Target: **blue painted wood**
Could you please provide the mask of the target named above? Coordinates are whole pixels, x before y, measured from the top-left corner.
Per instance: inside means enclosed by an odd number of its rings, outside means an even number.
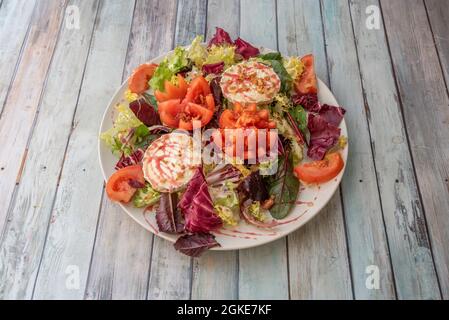
[[[429,248],[424,227],[426,222],[430,232],[432,249],[444,298],[449,298],[449,248],[447,244],[449,240],[449,194],[448,181],[449,163],[449,102],[448,93],[440,63],[424,5],[422,1],[413,0],[409,1],[397,0],[399,1],[381,1],[383,15],[397,82],[414,165],[425,214],[425,218],[417,212],[412,213],[416,216],[415,221],[407,221],[407,227],[417,232],[417,243],[422,252],[427,253]],[[423,285],[422,290],[426,293],[425,297],[438,297],[438,287],[432,279],[434,275],[429,265],[429,271],[417,270],[425,280],[409,285],[415,287]],[[413,256],[417,261],[424,264],[428,259],[425,254]],[[448,10],[446,5],[443,10]],[[418,223],[413,223],[418,219]]]
[[[334,196],[326,207],[310,222],[288,237],[288,245],[291,299],[352,299],[351,283],[342,209],[339,190]],[[282,53],[301,56],[310,53],[314,54],[317,75],[326,83],[328,76],[325,52],[320,7],[319,2],[307,1],[279,0],[278,5],[278,34],[279,48]]]
[[[287,261],[286,240],[284,238],[266,245],[250,249],[240,251],[239,258],[239,298],[244,299],[286,299],[289,297],[287,268]],[[274,0],[253,1],[249,0],[241,0],[240,34],[243,39],[253,44],[273,49],[277,49],[276,19],[276,6]]]

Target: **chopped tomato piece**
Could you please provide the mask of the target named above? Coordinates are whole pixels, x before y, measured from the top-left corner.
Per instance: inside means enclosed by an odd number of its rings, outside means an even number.
[[[151,63],[153,64],[143,64],[136,68],[133,72],[129,80],[128,85],[129,90],[134,93],[139,94],[144,92],[149,89],[148,81],[151,79],[158,64]]]
[[[317,93],[317,80],[314,68],[314,58],[312,54],[309,54],[300,59],[303,63],[305,68],[303,72],[298,81],[296,81],[295,86],[296,91],[300,94],[304,94]]]
[[[177,85],[172,84],[171,82],[166,80],[164,84],[165,92],[163,92],[156,90],[154,94],[156,99],[158,102],[162,102],[173,99],[183,99],[187,93],[188,85],[182,75],[178,74],[177,77],[178,82]]]
[[[187,95],[185,96],[185,100],[189,102],[200,103],[204,103],[204,100],[207,95],[211,94],[211,91],[209,85],[207,81],[204,77],[200,76],[192,80],[187,91]]]
[[[130,201],[137,189],[134,187],[137,185],[141,185],[142,187],[145,185],[145,181],[141,165],[133,165],[121,169],[117,171],[111,176],[107,182],[106,189],[107,194],[110,199],[114,201],[120,201],[126,203]]]
[[[324,160],[315,161],[298,165],[294,169],[297,177],[301,180],[307,183],[321,183],[326,182],[332,179],[337,176],[344,166],[344,163],[340,153],[331,153],[325,156]]]
[[[188,130],[193,130],[193,121],[196,120],[200,121],[202,127],[211,121],[215,108],[215,102],[208,83],[204,77],[200,76],[195,78],[188,86],[182,76],[178,75],[178,85],[177,87],[168,82],[165,83],[166,93],[156,91],[155,96],[159,102],[158,107],[158,111],[162,122],[166,125],[173,128],[178,128]]]

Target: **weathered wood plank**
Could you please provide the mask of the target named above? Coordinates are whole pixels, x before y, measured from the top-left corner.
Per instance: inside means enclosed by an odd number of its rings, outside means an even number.
[[[199,34],[204,34],[206,29],[207,1],[203,0],[190,1],[186,0],[178,0],[178,5],[176,25],[175,45],[187,45]]]
[[[96,1],[70,2],[80,7],[81,19],[80,23],[83,27],[81,30],[62,28],[52,63],[49,70],[48,81],[42,99],[40,110],[28,148],[27,162],[24,167],[21,182],[17,188],[15,196],[10,208],[10,220],[5,231],[2,247],[1,259],[9,270],[15,270],[14,281],[18,296],[30,297],[28,288],[34,285],[38,267],[41,257],[59,175],[63,161],[67,140],[70,134],[73,116],[77,101],[93,27],[97,5]],[[63,71],[70,69],[70,77]],[[55,115],[58,115],[58,121],[55,121]]]
[[[89,276],[86,293],[86,299],[146,299],[152,247],[153,235],[144,229],[128,216],[119,206],[112,204],[105,194],[103,202]],[[151,2],[138,0],[135,7],[124,77],[128,76],[136,66],[171,49],[174,32],[174,24],[176,17],[176,0],[160,0]]]
[[[1,115],[6,98],[8,90],[13,79],[17,64],[20,60],[22,47],[28,33],[29,27],[36,1],[30,1],[24,0],[20,1],[14,0],[5,0],[0,9],[0,43],[2,43],[0,50],[0,115]],[[20,19],[16,18],[20,15]]]
[[[112,1],[110,2],[100,2],[99,10],[95,24],[94,33],[74,119],[73,127],[68,146],[52,213],[51,223],[49,227],[46,245],[35,289],[35,298],[42,299],[54,298],[65,299],[80,299],[84,297],[87,278],[94,242],[102,193],[103,179],[98,167],[97,145],[98,125],[110,98],[116,89],[121,83],[134,7],[134,1]],[[76,269],[79,276],[78,286],[67,286],[66,282]]]
[[[438,286],[433,264],[425,222],[414,173],[405,131],[387,44],[383,27],[379,30],[371,30],[366,27],[366,16],[365,9],[374,2],[366,0],[350,2],[361,75],[365,96],[365,107],[370,130],[379,188],[391,255],[398,297],[403,298],[425,298],[438,297]],[[362,293],[368,291],[363,286]]]
[[[244,299],[288,299],[289,293],[286,239],[284,238],[263,246],[239,251],[239,298]],[[240,34],[243,39],[257,45],[273,49],[277,49],[276,18],[276,8],[275,1],[269,0],[260,1],[242,0],[240,9],[241,13],[240,20]]]
[[[237,284],[238,273],[237,272],[237,259],[238,251],[230,251],[228,252],[210,252],[193,261],[192,290],[192,299],[236,299],[238,291]],[[222,1],[210,0],[208,2],[207,31],[206,29],[207,39],[211,38],[215,32],[215,27],[221,27],[230,33],[233,39],[238,36],[239,22],[239,1]]]
[[[172,243],[158,237],[154,238],[148,297],[150,299],[189,299],[191,295],[191,291],[192,259],[175,251]],[[205,33],[206,25],[207,3],[205,0],[198,1],[178,0],[178,6],[176,24],[175,45],[188,45],[196,35]]]
[[[447,35],[447,31],[449,28],[449,11],[446,2],[438,0],[425,0],[425,4],[429,18],[431,27],[433,32],[434,40],[437,47],[438,52],[443,70],[446,82],[446,87],[448,90],[449,76],[449,39]]]
[[[351,283],[342,209],[339,191],[337,192],[325,209],[316,217],[306,225],[288,237],[289,270],[290,274],[290,291],[292,299],[352,299]],[[278,1],[278,37],[280,51],[286,54],[301,56],[310,53],[315,54],[317,75],[326,82],[328,78],[320,8],[319,2],[305,1],[284,1]]]
[[[239,0],[230,0],[226,1],[216,0],[209,0],[207,10],[207,22],[206,39],[210,39],[215,33],[216,27],[220,27],[227,31],[230,35],[232,39],[238,38],[240,26],[239,20],[240,10],[240,5]]]
[[[382,9],[395,72],[399,90],[411,150],[431,240],[432,249],[442,293],[444,298],[449,298],[449,238],[449,189],[448,185],[449,161],[449,101],[444,79],[423,2],[415,0],[411,1],[400,1],[381,1]],[[408,221],[408,227],[423,235],[422,223],[418,224]],[[427,252],[427,243],[421,241],[420,246]],[[438,292],[428,292],[429,297],[439,296]],[[423,255],[418,255],[414,258],[422,261]]]
[[[3,230],[7,217],[8,207],[16,184],[20,179],[22,162],[26,157],[26,148],[28,139],[38,107],[42,90],[44,86],[48,67],[50,63],[63,15],[62,9],[66,3],[60,2],[40,2],[36,7],[29,34],[20,62],[0,119],[0,142],[2,146],[0,157],[0,230]]]

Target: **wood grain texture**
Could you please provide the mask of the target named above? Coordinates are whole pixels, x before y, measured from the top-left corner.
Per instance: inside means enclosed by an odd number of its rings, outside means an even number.
[[[28,138],[31,131],[40,100],[42,90],[44,86],[47,72],[52,56],[63,15],[61,12],[65,2],[39,2],[31,24],[28,38],[23,51],[21,61],[19,65],[0,119],[0,142],[2,146],[0,157],[0,230],[4,229],[9,204],[16,185],[20,180],[21,172],[21,164],[25,160]]]
[[[147,295],[149,273],[151,258],[153,235],[130,218],[119,206],[112,204],[104,193],[99,223],[86,292],[86,298],[91,299],[146,299]],[[171,49],[173,41],[174,27],[176,16],[176,0],[141,1],[137,0],[135,9],[124,73],[125,78],[131,74],[132,70],[140,64],[149,60]],[[159,32],[154,32],[155,28]]]
[[[0,9],[0,44],[1,42],[0,51],[0,116],[3,109],[10,84],[13,80],[17,64],[20,60],[22,47],[28,33],[30,22],[34,9],[36,1],[31,1],[23,0],[19,1],[15,0],[5,0]],[[20,14],[21,19],[17,19]]]
[[[448,182],[449,172],[449,100],[440,64],[423,2],[414,0],[410,1],[381,1],[382,9],[395,72],[412,154],[429,231],[433,253],[442,293],[444,298],[449,298],[449,239],[449,186]],[[409,229],[419,230],[419,226],[409,222]],[[423,259],[420,255],[415,259]],[[436,293],[428,294],[433,297]]]
[[[366,19],[365,8],[374,2],[368,1],[351,1],[351,11],[365,97],[365,104],[370,132],[385,223],[389,241],[389,245],[397,290],[398,298],[438,298],[438,286],[432,259],[427,231],[412,164],[400,106],[384,30],[369,30],[366,26]]]
[[[192,299],[236,299],[238,292],[237,280],[238,278],[238,260],[237,262],[238,251],[230,251],[226,252],[211,252],[193,261],[192,286]],[[229,32],[231,37],[234,39],[238,36],[239,22],[239,5],[238,1],[212,1],[208,1],[207,20],[207,39],[211,38],[215,32],[215,27],[219,26]]]
[[[92,41],[70,138],[67,148],[64,165],[62,170],[47,237],[46,248],[43,256],[35,290],[35,298],[40,299],[82,299],[84,295],[95,236],[102,194],[103,178],[98,167],[97,142],[98,136],[98,127],[105,108],[114,92],[121,83],[134,7],[134,1],[100,2]],[[79,285],[78,289],[66,285],[67,278],[73,268],[79,270]]]
[[[429,19],[433,34],[434,39],[437,49],[444,74],[446,83],[446,89],[448,89],[449,77],[449,39],[447,34],[447,30],[449,30],[449,14],[448,5],[445,1],[437,0],[425,0],[424,2],[426,7]]]
[[[326,207],[315,218],[300,229],[288,236],[288,245],[290,284],[291,299],[310,299],[314,298],[329,299],[352,299],[351,283],[342,209],[339,190]],[[310,53],[314,54],[316,63],[317,75],[326,82],[328,78],[320,8],[320,2],[280,0],[278,4],[278,24],[279,48],[282,53],[289,55],[297,55],[301,56]]]
[[[263,246],[239,251],[239,299],[288,299],[289,295],[287,268],[287,257],[286,240],[284,238]],[[273,49],[277,49],[276,18],[276,8],[275,1],[269,0],[260,1],[242,0],[240,10],[241,14],[240,19],[240,35],[244,40],[259,46],[263,46]]]
[[[15,269],[14,283],[22,283],[28,287],[34,285],[38,267],[41,258],[55,193],[67,142],[71,129],[73,116],[76,106],[86,59],[88,52],[97,6],[97,1],[73,1],[68,4],[75,4],[79,6],[81,17],[80,23],[83,27],[81,30],[62,28],[51,66],[35,126],[28,148],[27,161],[23,169],[22,178],[10,207],[10,220],[5,231],[4,239],[2,245],[2,259],[8,267]],[[14,262],[22,259],[27,261],[23,264]],[[66,70],[70,70],[71,77],[67,77]]]
[[[196,0],[192,1],[188,0],[178,0],[178,5],[176,25],[175,45],[188,45],[197,35],[205,33],[206,27],[207,5],[207,0]]]
[[[155,237],[154,239],[148,297],[150,299],[188,299],[191,297],[192,277],[192,259],[174,250],[173,244],[159,237]],[[182,45],[189,44],[196,35],[205,33],[206,25],[207,1],[194,1],[178,0],[177,15],[175,33],[175,45]]]
[[[227,31],[230,35],[232,39],[236,39],[239,35],[240,23],[239,19],[240,13],[240,0],[230,0],[226,1],[218,0],[208,0],[207,15],[207,22],[206,39],[208,40],[212,38],[216,31],[216,27],[220,27]]]

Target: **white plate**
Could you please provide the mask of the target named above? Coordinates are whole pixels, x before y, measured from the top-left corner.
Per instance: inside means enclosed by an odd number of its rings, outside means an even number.
[[[239,225],[233,228],[226,228],[214,233],[221,246],[211,250],[232,250],[248,248],[268,243],[276,240],[287,235],[302,226],[314,217],[328,202],[338,188],[344,172],[345,167],[337,177],[326,183],[316,186],[307,186],[301,185],[298,200],[299,205],[294,206],[290,213],[284,220],[289,222],[269,230],[262,229],[249,225],[242,221]],[[158,231],[154,212],[146,211],[143,209],[136,208],[131,204],[124,204],[120,203],[120,205],[127,214],[143,227],[154,234],[174,243],[179,236],[163,233]],[[112,127],[114,116],[115,106],[123,100],[123,96],[128,86],[128,81],[125,81],[113,96],[106,109],[100,127],[100,133],[105,131]],[[99,140],[98,145],[99,159],[105,182],[115,171],[114,166],[118,160],[104,144]],[[337,101],[329,89],[322,81],[318,79],[318,93],[319,101],[323,104],[338,105]],[[344,119],[340,125],[342,135],[348,136]],[[161,62],[165,56],[171,53],[171,51],[150,61],[156,63]],[[342,152],[342,156],[346,166],[348,151],[347,145]],[[271,50],[262,48],[262,52],[270,52]]]

